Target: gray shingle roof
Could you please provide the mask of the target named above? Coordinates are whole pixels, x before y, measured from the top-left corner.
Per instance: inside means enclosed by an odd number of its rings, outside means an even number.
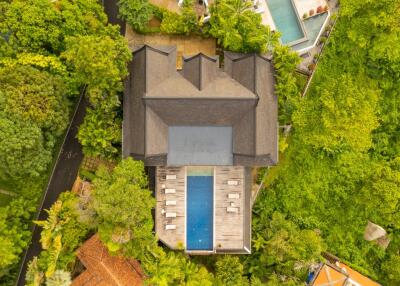
[[[144,160],[147,165],[166,165],[168,152],[168,126],[231,126],[233,131],[233,162],[237,165],[251,166],[276,164],[277,160],[277,142],[278,138],[277,113],[277,99],[274,93],[274,73],[272,64],[269,58],[255,54],[249,54],[225,53],[225,71],[219,70],[217,58],[199,54],[185,59],[181,73],[176,70],[176,49],[172,47],[157,47],[143,46],[133,51],[133,59],[129,66],[130,74],[126,82],[124,96],[123,145],[123,156],[132,156],[138,159]]]

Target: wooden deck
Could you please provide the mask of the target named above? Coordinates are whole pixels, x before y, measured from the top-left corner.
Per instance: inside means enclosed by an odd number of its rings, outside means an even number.
[[[244,210],[244,167],[227,166],[229,167],[215,167],[215,186],[214,195],[215,203],[214,224],[215,228],[214,232],[215,248],[220,249],[241,249],[244,247],[243,240],[243,228],[245,211]],[[227,209],[232,202],[239,209],[238,213],[228,213]],[[239,199],[229,199],[227,195],[232,193],[233,194],[239,194]],[[228,185],[228,180],[234,180],[240,183],[236,186]]]
[[[155,227],[158,238],[172,249],[177,248],[181,243],[183,246],[185,239],[185,204],[185,167],[157,167],[156,174],[156,216]],[[176,218],[165,218],[165,216],[162,212],[163,210],[166,212],[176,212]],[[175,189],[175,194],[165,194],[162,188],[164,184],[166,189]],[[165,224],[171,224],[176,225],[176,230],[165,230]],[[176,206],[166,206],[166,200],[176,200]],[[166,175],[176,175],[176,179],[170,180],[166,180]]]
[[[250,216],[251,208],[245,206],[245,168],[238,166],[220,166],[215,167],[214,178],[214,251],[223,252],[224,250],[239,252],[245,248],[244,237],[245,227],[250,227],[244,225],[245,220],[245,216]],[[156,231],[158,238],[170,248],[175,249],[180,246],[185,248],[186,222],[186,167],[157,167],[156,176]],[[238,209],[238,213],[231,213],[227,212],[227,207],[231,207],[231,203]],[[165,218],[164,212],[176,212],[176,218]],[[165,230],[165,224],[171,224],[176,225],[176,230]],[[166,194],[162,187],[164,184],[166,189],[175,189],[175,194]],[[166,206],[166,200],[176,200],[176,206]],[[239,199],[229,199],[227,194],[239,194]],[[165,180],[167,175],[176,175],[176,179]],[[238,181],[238,185],[227,185],[230,180]]]

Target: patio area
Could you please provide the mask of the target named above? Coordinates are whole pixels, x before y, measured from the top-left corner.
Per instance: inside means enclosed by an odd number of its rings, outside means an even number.
[[[133,31],[132,28],[127,25],[126,33],[125,36],[128,42],[130,48],[133,50],[135,46],[145,45],[144,44],[156,46],[176,46],[177,52],[177,70],[182,68],[183,61],[182,59],[183,55],[188,56],[195,55],[199,53],[202,53],[209,56],[216,56],[216,40],[212,38],[204,38],[200,36],[192,35],[186,36],[158,34],[139,34]]]
[[[212,235],[212,248],[206,252],[233,253],[248,253],[250,249],[251,203],[251,189],[252,185],[247,183],[249,178],[251,181],[251,170],[238,166],[218,166],[216,167],[208,167],[214,170],[213,178],[214,176],[213,198],[211,202],[213,211],[211,237]],[[156,174],[156,210],[155,215],[156,219],[155,228],[158,238],[169,247],[174,249],[183,247],[189,252],[205,252],[195,250],[191,251],[187,249],[188,231],[187,232],[188,223],[186,220],[192,204],[188,201],[187,186],[188,182],[187,175],[187,170],[192,167],[157,167]]]

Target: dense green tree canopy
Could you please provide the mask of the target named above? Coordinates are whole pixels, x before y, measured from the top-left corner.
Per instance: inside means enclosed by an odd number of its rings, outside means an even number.
[[[147,187],[147,178],[145,174],[143,162],[129,158],[122,161],[111,173],[107,169],[102,168],[96,173],[97,177],[94,181],[93,201],[92,206],[97,216],[98,224],[98,228],[102,241],[106,244],[110,251],[117,251],[121,249],[128,255],[135,257],[143,257],[144,250],[150,245],[154,245],[155,238],[152,233],[153,225],[151,210],[155,205],[155,201]]]
[[[395,103],[399,99],[398,78],[400,70],[397,55],[400,51],[399,42],[393,41],[398,35],[399,26],[394,24],[398,19],[400,5],[398,1],[358,1],[342,0],[341,5],[341,15],[319,64],[307,95],[295,105],[292,120],[293,128],[288,147],[279,166],[268,173],[265,190],[261,194],[254,208],[253,225],[254,253],[245,259],[245,271],[255,274],[269,285],[284,285],[284,280],[296,285],[305,279],[304,265],[318,260],[318,253],[325,249],[339,257],[356,269],[385,285],[398,285],[398,258],[400,253],[398,216],[400,212],[399,151],[400,105]],[[385,250],[373,242],[364,241],[363,234],[369,219],[387,230],[391,239],[389,247]]]
[[[105,33],[107,20],[101,6],[94,0],[63,0],[57,1],[35,0],[22,1],[22,0],[11,1],[10,5],[4,5],[5,9],[4,21],[0,22],[0,32],[8,35],[6,43],[16,51],[23,51],[58,54],[65,49],[64,39],[68,36],[84,34],[90,34]]]
[[[17,263],[18,265],[19,257],[27,245],[27,241],[30,237],[30,233],[27,222],[30,218],[30,214],[36,210],[35,206],[31,205],[29,201],[28,201],[21,198],[13,200],[7,207],[0,208],[0,279],[9,274],[10,269]]]
[[[104,114],[104,110],[95,110],[88,107],[84,122],[81,126],[78,133],[78,138],[83,147],[84,153],[93,156],[102,156],[107,158],[111,158],[116,156],[120,150],[121,134],[121,121],[114,118],[117,111],[113,110],[109,113]]]
[[[216,279],[217,285],[236,286],[241,286],[248,285],[248,281],[246,277],[243,276],[243,266],[240,262],[239,258],[234,256],[226,255],[219,258],[216,263],[215,267],[216,275]]]
[[[127,22],[132,28],[138,31],[142,31],[146,28],[149,21],[153,15],[153,8],[148,0],[119,0],[118,2],[119,10],[119,14],[120,18]]]
[[[75,72],[80,83],[88,85],[88,90],[90,102],[95,106],[99,105],[110,96],[115,96],[115,91],[121,91],[122,87],[121,79],[127,75],[127,62],[131,57],[127,44],[124,38],[117,35],[115,37],[91,35],[92,36],[80,36],[66,39],[67,49],[62,56]]]
[[[41,130],[38,126],[33,123],[26,121],[8,119],[0,116],[0,175],[7,177],[16,178],[27,176],[37,176],[44,171],[51,160],[51,149],[47,146]]]
[[[12,116],[21,121],[33,123],[45,131],[50,131],[51,135],[57,136],[61,135],[67,124],[68,120],[68,108],[65,98],[66,90],[61,78],[44,71],[39,70],[29,66],[20,65],[4,68],[0,68],[0,84],[3,88],[0,91],[0,108],[7,117]]]
[[[269,27],[261,24],[261,15],[256,13],[252,9],[253,5],[251,1],[233,0],[224,0],[215,2],[210,9],[211,16],[210,21],[209,34],[217,39],[218,43],[228,50],[240,52],[248,52],[255,51],[264,52],[276,44],[278,40],[278,34],[271,32]]]
[[[330,153],[335,153],[350,149],[358,151],[363,151],[367,150],[371,147],[372,139],[372,131],[378,126],[378,122],[376,114],[376,105],[378,97],[378,92],[374,87],[370,87],[359,79],[354,80],[351,75],[341,74],[340,76],[327,78],[317,86],[315,88],[315,92],[319,94],[319,100],[311,100],[303,101],[303,104],[295,114],[294,122],[303,141],[314,147]]]

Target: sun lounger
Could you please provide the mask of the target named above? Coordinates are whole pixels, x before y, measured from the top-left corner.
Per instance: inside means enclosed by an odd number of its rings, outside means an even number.
[[[236,180],[228,180],[227,184],[231,186],[236,186],[240,183]]]
[[[175,180],[177,178],[176,175],[166,175],[166,180]]]
[[[240,197],[241,196],[237,193],[229,193],[228,196],[229,199],[239,199]]]
[[[165,215],[166,218],[175,218],[176,217],[176,213],[174,212],[166,212]]]
[[[230,213],[238,213],[238,210],[240,210],[236,207],[227,207],[227,212]]]
[[[230,206],[232,207],[236,207],[236,204],[234,202],[230,202]]]
[[[165,194],[173,194],[177,191],[175,189],[165,189]]]
[[[161,186],[162,189],[165,189],[166,187],[165,183],[164,185],[163,183]]]
[[[170,224],[166,224],[165,227],[166,230],[176,230],[176,225]]]
[[[174,200],[167,200],[166,202],[166,206],[175,206],[176,205],[176,201]]]
[[[265,12],[265,7],[260,7],[258,8],[254,11],[256,14],[261,14]]]

